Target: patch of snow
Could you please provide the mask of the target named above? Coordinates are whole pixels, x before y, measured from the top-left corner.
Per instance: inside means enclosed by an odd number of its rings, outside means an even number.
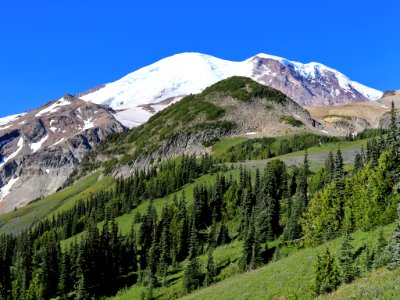
[[[13,125],[4,125],[6,126],[2,126],[1,125],[0,130],[4,130],[9,128]]]
[[[50,171],[51,170],[47,169],[45,170],[48,175],[50,172]]]
[[[0,169],[4,165],[9,161],[16,157],[22,149],[24,144],[24,140],[21,136],[17,144],[18,149],[9,156],[3,159],[3,162],[0,163]]]
[[[245,134],[249,135],[255,135],[258,133],[256,132],[249,132]]]
[[[42,146],[44,142],[48,139],[48,135],[46,135],[46,136],[36,143],[32,143],[30,146],[30,147],[33,152],[34,153],[38,151]]]
[[[89,120],[84,120],[84,126],[82,131],[90,129],[94,127],[95,126],[93,122],[92,123],[92,118],[87,119]]]
[[[12,187],[19,179],[19,177],[14,177],[16,178],[11,178],[7,184],[3,186],[0,190],[0,200],[3,200],[11,191]]]
[[[381,108],[388,108],[388,107],[384,105],[380,105]]]
[[[129,128],[137,127],[138,126],[146,122],[153,114],[139,107],[134,107],[132,108],[120,111],[115,114],[114,115],[115,119],[121,123],[123,125]]]
[[[21,114],[16,114],[8,116],[1,118],[0,119],[0,126],[2,126],[10,123],[18,119],[26,114],[27,113],[23,113]]]
[[[50,127],[49,130],[51,130],[54,134],[56,132],[58,128],[56,127]]]
[[[254,72],[258,59],[254,58],[262,58],[276,60],[289,67],[302,76],[316,82],[326,72],[331,72],[337,80],[340,87],[339,92],[347,92],[354,95],[357,91],[369,100],[376,100],[382,96],[382,92],[365,86],[351,80],[343,74],[322,64],[314,62],[305,64],[262,53],[241,62],[230,61],[199,53],[181,53],[161,60],[127,75],[119,80],[105,85],[101,88],[91,93],[84,95],[81,99],[98,104],[107,105],[116,110],[123,110],[122,114],[118,112],[114,115],[124,126],[133,127],[147,121],[152,114],[138,108],[142,105],[155,104],[167,99],[201,92],[207,87],[219,81],[232,76],[243,76],[252,78],[257,81],[261,80],[263,73],[273,76],[277,75],[267,68],[261,71],[261,77],[259,72]],[[127,112],[133,113],[130,117]],[[166,107],[160,106],[160,110]],[[334,96],[335,91],[331,91]]]
[[[335,89],[335,95],[338,96],[340,95],[340,90],[339,89]]]
[[[322,132],[326,134],[327,134],[329,133],[325,130],[319,130]]]
[[[55,146],[61,143],[66,139],[64,138],[63,138],[60,140],[51,146]]]
[[[39,117],[41,116],[49,113],[53,113],[57,111],[60,107],[70,105],[68,104],[72,103],[64,98],[61,98],[61,99],[55,102],[49,106],[39,112],[34,116]]]
[[[139,106],[139,105],[155,103],[169,98],[176,97],[193,93],[199,93],[207,87],[223,79],[236,75],[251,77],[253,65],[248,62],[235,62],[224,60],[211,56],[198,53],[182,53],[164,59],[130,74],[117,81],[107,84],[102,88],[92,93],[82,96],[81,99],[98,104],[108,105],[115,109],[126,109]]]

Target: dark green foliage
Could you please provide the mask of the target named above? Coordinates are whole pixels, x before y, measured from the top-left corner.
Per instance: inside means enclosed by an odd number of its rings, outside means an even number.
[[[398,136],[399,132],[398,133],[397,111],[394,106],[394,102],[392,101],[391,105],[390,118],[390,125],[388,135],[388,144],[389,150],[396,159],[397,159],[399,148],[399,138]]]
[[[215,282],[215,278],[217,274],[215,267],[215,263],[212,255],[212,251],[210,250],[209,249],[207,259],[206,272],[204,285],[207,286],[208,286],[214,283]]]
[[[297,174],[297,178],[292,180],[292,185],[295,184],[296,188],[295,194],[287,199],[286,203],[288,204],[286,208],[286,212],[287,218],[283,234],[285,240],[294,240],[300,238],[302,234],[302,231],[300,223],[301,218],[307,209],[308,203],[308,177],[311,173],[309,168],[308,154],[306,150],[303,165]]]
[[[267,163],[261,182],[260,193],[259,193],[257,202],[263,204],[265,208],[266,236],[268,240],[272,240],[281,233],[282,229],[279,223],[280,201],[287,196],[287,190],[288,186],[287,181],[287,175],[286,166],[281,160],[272,160]]]
[[[86,285],[85,280],[83,275],[81,275],[79,280],[77,282],[76,286],[75,300],[87,300],[91,299],[86,289]]]
[[[246,228],[245,236],[243,242],[242,255],[239,263],[240,267],[243,271],[251,269],[255,269],[259,267],[262,263],[261,250],[261,245],[257,233],[255,226],[257,225],[255,220],[256,216],[256,212],[253,211],[252,215],[248,221]]]
[[[239,100],[246,102],[252,101],[254,99],[264,99],[267,101],[272,101],[280,104],[284,103],[289,100],[286,95],[281,92],[277,90],[258,83],[249,78],[236,76],[221,81],[207,88],[203,91],[202,95],[207,96],[213,93],[229,93],[233,97]]]
[[[13,236],[5,235],[0,237],[0,299],[10,299],[12,295],[12,284],[11,269],[16,240]]]
[[[340,141],[338,138],[308,133],[301,134],[296,134],[292,136],[279,138],[273,137],[260,138],[250,139],[229,148],[221,157],[225,160],[234,162],[236,161],[240,161],[261,159],[270,158],[292,152],[297,151],[304,150],[310,147],[317,146],[328,143]]]
[[[391,242],[391,244],[392,256],[389,265],[388,263],[388,268],[392,270],[398,268],[400,265],[400,205],[399,203],[397,210],[397,220],[396,227],[393,238]]]
[[[201,286],[201,279],[202,275],[200,271],[200,266],[197,258],[191,258],[188,263],[183,276],[183,284],[187,294]]]
[[[364,162],[361,154],[357,152],[355,158],[354,162],[354,166],[353,173],[357,173],[358,171],[364,167]]]
[[[368,128],[370,129],[366,129],[359,133],[352,139],[357,140],[358,140],[370,138],[381,136],[387,133],[387,130],[382,128]]]
[[[333,292],[340,284],[340,276],[336,260],[329,249],[328,247],[325,252],[318,254],[314,267],[314,275],[311,286],[312,291],[315,296],[325,293]]]
[[[294,127],[299,127],[304,126],[304,123],[301,121],[297,119],[292,116],[281,116],[280,119],[280,121],[290,125]]]
[[[327,183],[332,182],[334,177],[335,171],[335,163],[333,153],[330,151],[326,160],[325,161],[325,168],[327,175]]]
[[[383,266],[389,263],[389,259],[387,257],[386,248],[388,243],[387,242],[384,236],[382,231],[381,231],[375,248],[374,251],[374,259],[373,266],[374,268],[378,268]]]
[[[228,244],[231,242],[231,238],[230,238],[228,229],[225,225],[224,222],[222,222],[219,230],[218,233],[216,241],[216,245],[218,246]]]
[[[342,243],[340,251],[339,263],[341,274],[341,279],[343,283],[348,283],[352,281],[355,276],[356,273],[354,263],[353,246],[351,243],[353,240],[351,236],[348,232],[347,229],[344,234],[342,239]]]

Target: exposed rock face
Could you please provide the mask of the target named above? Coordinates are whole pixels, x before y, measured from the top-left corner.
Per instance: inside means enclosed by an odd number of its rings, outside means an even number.
[[[307,107],[307,110],[311,113],[312,117],[320,122],[328,132],[335,135],[356,134],[366,129],[373,128],[388,128],[390,124],[390,115],[391,103],[393,102],[397,111],[399,122],[400,120],[400,91],[389,91],[384,94],[382,98],[376,101],[372,102],[353,103],[349,104],[339,105],[332,107]]]
[[[0,126],[0,214],[21,206],[34,199],[53,193],[64,183],[66,179],[87,152],[102,139],[113,132],[122,132],[124,128],[113,116],[110,109],[84,101],[66,94],[63,98],[21,115],[15,116],[11,121]]]
[[[134,171],[146,169],[156,162],[160,162],[171,159],[183,154],[190,155],[200,155],[211,152],[210,141],[217,140],[225,137],[234,136],[268,137],[307,132],[325,133],[324,127],[317,121],[312,118],[309,112],[288,97],[283,101],[279,103],[261,98],[254,98],[247,102],[238,100],[231,95],[217,92],[213,93],[206,97],[206,101],[224,109],[224,115],[217,120],[224,121],[236,125],[231,129],[226,129],[219,127],[212,129],[206,129],[197,131],[192,129],[197,124],[201,123],[205,120],[201,118],[194,118],[190,124],[190,128],[181,128],[171,139],[165,140],[161,139],[158,143],[159,149],[144,155],[140,155],[128,165],[119,165],[113,175],[117,177],[121,176],[124,177],[131,175]],[[136,129],[138,130],[151,126],[152,122],[156,120],[159,115],[157,115],[147,123]],[[174,118],[173,113],[168,120],[160,115],[161,123],[168,124],[170,120]],[[166,116],[170,111],[174,111],[174,107],[166,108]],[[156,139],[156,133],[151,137]],[[104,159],[106,160],[114,157],[109,157]],[[285,121],[289,118],[290,122]]]
[[[256,56],[252,60],[254,65],[252,78],[261,83],[279,90],[293,99],[302,106],[327,106],[338,105],[346,103],[363,102],[370,100],[352,85],[348,84],[348,80],[343,74],[319,64],[315,63],[308,64],[306,69],[304,64],[300,67],[295,63]]]
[[[242,76],[250,78],[260,83],[279,90],[302,106],[324,106],[376,100],[382,96],[382,92],[370,88],[351,80],[343,74],[320,63],[311,63],[305,64],[266,54],[259,54],[244,61],[238,62],[223,60],[212,56],[199,53],[181,53],[164,59],[127,75],[119,80],[90,90],[82,94],[82,99],[94,103],[108,105],[118,111],[116,116],[125,126],[133,127],[144,123],[155,113],[163,109],[173,102],[177,101],[186,95],[199,93],[209,86],[221,80],[234,76]]]

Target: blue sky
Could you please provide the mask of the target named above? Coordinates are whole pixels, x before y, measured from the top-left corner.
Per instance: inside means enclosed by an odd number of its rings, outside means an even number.
[[[400,22],[397,15],[400,10],[399,0],[380,1],[364,0],[308,1],[250,1],[207,1],[123,1],[119,0],[107,1],[62,1],[17,1],[2,1],[0,8],[0,75],[1,103],[0,116],[21,112],[41,105],[66,93],[77,93],[103,83],[113,81],[139,68],[176,53],[191,51],[204,53],[231,60],[242,60],[261,52],[275,55],[302,62],[317,61],[339,70],[354,80],[381,90],[400,89]]]

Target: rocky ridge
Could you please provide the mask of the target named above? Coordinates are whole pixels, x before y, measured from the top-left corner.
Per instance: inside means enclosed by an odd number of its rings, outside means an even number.
[[[112,115],[113,111],[108,108],[85,101],[70,95],[66,95],[39,108],[1,120],[0,122],[0,214],[24,205],[28,202],[37,198],[48,195],[54,192],[61,186],[88,151],[101,140],[111,133],[120,132],[125,129]]]

